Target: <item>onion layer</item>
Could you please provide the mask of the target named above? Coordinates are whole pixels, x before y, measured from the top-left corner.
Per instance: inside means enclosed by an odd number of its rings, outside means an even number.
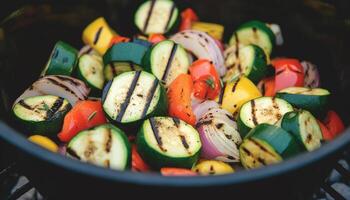
[[[213,108],[202,117],[199,121],[197,125],[198,131],[199,131],[202,143],[202,152],[201,156],[206,159],[214,159],[226,162],[239,162],[239,153],[238,146],[242,141],[241,137],[237,130],[237,125],[233,118],[232,114],[224,110],[217,108]]]

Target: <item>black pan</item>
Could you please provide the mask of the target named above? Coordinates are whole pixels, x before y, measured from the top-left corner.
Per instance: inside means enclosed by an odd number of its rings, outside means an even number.
[[[51,199],[105,199],[132,198],[138,196],[150,198],[177,198],[202,197],[250,199],[307,199],[314,190],[319,187],[337,159],[350,143],[350,130],[332,142],[326,144],[318,150],[298,156],[276,165],[249,171],[240,171],[231,175],[208,177],[179,178],[169,178],[154,174],[141,174],[109,170],[75,161],[47,151],[27,141],[24,132],[18,129],[9,116],[9,110],[14,99],[29,85],[36,79],[49,56],[52,47],[57,40],[63,40],[78,48],[82,47],[81,31],[90,21],[99,16],[104,16],[121,35],[130,35],[136,33],[133,23],[133,12],[139,1],[122,0],[118,1],[109,0],[105,1],[60,1],[55,3],[42,1],[27,3],[10,1],[0,7],[0,19],[4,18],[17,9],[21,9],[0,24],[0,81],[0,123],[1,155],[17,162],[19,168],[44,195]],[[349,7],[348,1],[332,1],[333,4],[312,0],[279,1],[275,0],[255,1],[251,0],[239,1],[222,0],[218,1],[201,0],[176,1],[181,8],[191,6],[196,10],[203,21],[216,22],[226,25],[226,40],[236,27],[242,22],[253,19],[281,23],[286,42],[284,46],[277,49],[274,56],[286,56],[309,60],[317,64],[321,69],[322,86],[332,91],[331,108],[340,113],[347,124],[349,117],[349,96],[350,86],[348,78],[350,74],[349,48],[349,36],[350,28],[347,11]]]

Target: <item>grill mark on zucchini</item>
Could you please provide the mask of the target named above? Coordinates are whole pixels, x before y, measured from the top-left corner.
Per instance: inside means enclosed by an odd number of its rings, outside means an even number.
[[[155,92],[158,86],[159,80],[157,79],[156,78],[153,82],[153,84],[151,88],[151,90],[149,90],[149,92],[147,96],[146,101],[147,102],[142,112],[141,118],[144,118],[146,115],[148,110],[153,98]]]
[[[233,86],[232,89],[232,93],[234,93],[238,84],[240,80],[240,78],[238,79],[237,80]]]
[[[54,102],[52,107],[51,108],[47,110],[45,119],[51,119],[57,112],[61,107],[64,101],[64,98],[60,97],[58,98],[57,98],[55,102]]]
[[[117,121],[121,121],[123,117],[130,102],[130,100],[134,90],[135,90],[136,85],[141,74],[141,71],[137,71],[135,74],[129,89],[127,93],[126,99],[125,100],[120,107],[120,111],[117,116],[116,119]]]
[[[255,126],[259,124],[258,123],[256,116],[256,107],[255,102],[253,99],[251,102],[251,107],[252,111],[251,109],[252,114],[251,112],[252,116],[252,120]]]
[[[252,154],[249,150],[244,147],[242,147],[242,149],[247,155],[248,156],[252,156]]]
[[[84,155],[88,160],[93,153],[94,155],[94,153],[97,149],[93,142],[91,141],[90,140],[87,146],[87,147],[84,152]]]
[[[110,64],[113,76],[114,77],[117,73],[117,72],[115,68],[115,66],[113,62],[110,63]]]
[[[29,110],[33,110],[34,109],[23,100],[20,100],[19,103],[20,105]]]
[[[70,88],[63,84],[62,84],[56,80],[50,77],[46,77],[46,80],[50,81],[51,83],[62,88],[66,91],[71,93],[72,94],[80,100],[84,100],[83,99],[77,96],[75,92],[70,89]]]
[[[93,44],[96,45],[100,37],[100,35],[103,29],[103,27],[100,27],[96,33]]]
[[[159,132],[157,126],[156,128],[156,123],[154,119],[155,118],[150,118],[149,121],[150,119],[150,123],[152,130],[153,133],[157,142],[158,146],[161,150],[161,151],[166,152],[167,150],[163,148],[163,143],[161,137],[159,136]]]
[[[272,100],[272,104],[274,109],[279,110],[279,106],[275,100],[276,100],[276,96],[275,96],[270,100]],[[282,117],[281,113],[277,112],[276,116],[279,121],[280,117],[281,119]]]
[[[131,62],[129,62],[129,65],[132,71],[135,71],[135,67],[133,63]]]
[[[108,129],[107,135],[107,139],[105,145],[105,150],[108,154],[109,153],[111,149],[112,139],[111,129],[108,128],[107,131]]]
[[[156,1],[157,0],[152,0],[151,3],[149,11],[147,15],[147,16],[144,27],[143,28],[143,32],[145,33],[148,27],[149,22],[154,8]]]
[[[174,44],[171,51],[167,64],[165,68],[165,70],[161,80],[165,82],[166,79],[169,73],[171,66],[172,63],[176,53],[178,45],[176,44]]]
[[[181,135],[179,135],[179,136],[181,140],[182,144],[185,148],[187,151],[189,148],[189,144],[188,144],[186,139],[185,136]]]
[[[81,160],[81,157],[75,152],[76,151],[70,148],[67,148],[66,151],[69,155],[79,160]]]
[[[261,149],[261,150],[275,158],[275,155],[268,151],[265,147],[261,145],[256,141],[253,139],[248,139],[252,142]]]
[[[180,120],[177,118],[172,118],[176,127],[178,128],[180,124]]]
[[[164,28],[164,31],[165,33],[168,28],[171,20],[176,7],[175,6],[174,2],[171,8],[171,10],[169,16],[169,17],[166,24]]]

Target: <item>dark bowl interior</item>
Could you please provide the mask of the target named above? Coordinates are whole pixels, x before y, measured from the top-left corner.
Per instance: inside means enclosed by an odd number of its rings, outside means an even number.
[[[16,125],[9,116],[11,105],[15,98],[21,94],[31,83],[37,79],[50,54],[52,48],[56,41],[63,40],[78,48],[82,47],[81,34],[84,27],[91,21],[99,16],[104,16],[113,28],[121,35],[130,36],[138,33],[133,22],[133,13],[140,1],[121,0],[117,1],[58,1],[54,2],[36,1],[32,3],[17,1],[8,2],[5,6],[0,6],[0,20],[19,8],[15,13],[0,24],[0,78],[0,136],[27,153],[21,156],[30,155],[58,166],[83,174],[115,181],[119,181],[145,185],[194,186],[205,186],[231,184],[242,182],[248,182],[278,175],[293,170],[299,169],[312,163],[326,158],[343,149],[350,141],[349,134],[345,134],[333,142],[312,153],[304,154],[277,165],[256,170],[252,172],[240,172],[231,175],[214,177],[188,178],[184,182],[182,178],[167,178],[156,175],[140,174],[135,174],[128,172],[115,172],[65,159],[61,156],[52,154],[26,141],[20,132],[26,135],[22,130],[18,130]],[[248,20],[257,19],[264,21],[277,23],[281,25],[286,44],[274,50],[273,57],[286,56],[312,61],[320,68],[322,87],[332,91],[332,97],[330,101],[330,108],[337,110],[348,125],[350,112],[348,104],[349,98],[350,81],[349,43],[350,24],[347,12],[349,1],[335,1],[331,4],[310,0],[281,1],[277,0],[255,1],[251,0],[239,1],[223,0],[219,1],[203,0],[176,1],[180,8],[193,7],[203,21],[219,23],[225,25],[225,42],[238,25]]]

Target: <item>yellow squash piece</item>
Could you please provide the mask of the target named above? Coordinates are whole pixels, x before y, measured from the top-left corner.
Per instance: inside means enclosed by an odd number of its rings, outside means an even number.
[[[115,31],[110,28],[106,21],[103,17],[99,17],[101,18],[98,18],[87,26],[84,30],[83,32],[82,39],[85,44],[89,45],[94,49],[101,55],[102,55],[106,52],[109,47],[110,42],[112,38],[116,35]]]
[[[33,135],[28,138],[28,140],[41,146],[44,148],[45,148],[53,152],[58,152],[58,147],[53,141],[48,138],[44,136],[38,135]]]
[[[211,160],[204,160],[200,162],[192,169],[192,170],[201,175],[220,175],[225,174],[234,173],[234,169],[229,165],[221,161]]]
[[[223,26],[219,24],[210,23],[202,22],[193,22],[192,27],[193,30],[196,30],[206,32],[211,36],[216,39],[221,41],[223,37],[224,30],[224,26]]]
[[[235,116],[236,116],[241,106],[245,103],[251,100],[262,96],[261,93],[254,83],[244,76],[241,76],[240,78],[235,81],[227,83],[225,88],[222,103],[222,108],[230,112]]]

